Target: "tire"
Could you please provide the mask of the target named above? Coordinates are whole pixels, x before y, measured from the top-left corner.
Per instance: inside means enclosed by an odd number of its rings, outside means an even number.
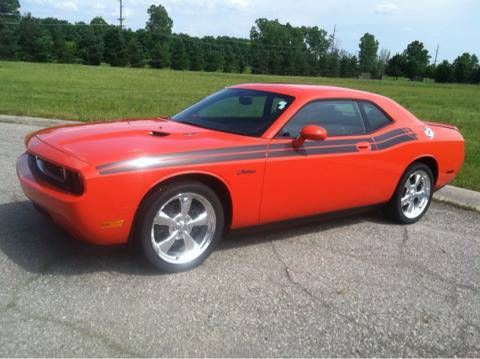
[[[393,221],[402,224],[411,224],[415,223],[421,219],[427,211],[431,202],[433,193],[434,179],[431,169],[423,163],[418,162],[412,164],[406,169],[399,182],[393,196],[387,206],[388,213]],[[416,187],[415,182],[419,176],[421,177]]]
[[[164,272],[177,272],[189,270],[199,265],[208,257],[220,240],[224,231],[224,209],[216,193],[209,187],[199,182],[191,181],[186,181],[167,185],[154,191],[144,200],[139,209],[136,219],[136,227],[134,241],[136,241],[140,250],[153,266]]]

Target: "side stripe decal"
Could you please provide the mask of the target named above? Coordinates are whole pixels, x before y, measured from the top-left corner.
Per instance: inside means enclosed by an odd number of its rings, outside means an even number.
[[[104,175],[145,169],[179,166],[200,164],[205,163],[216,163],[220,162],[261,159],[266,157],[266,152],[259,153],[258,151],[254,153],[248,153],[218,156],[206,158],[186,158],[173,161],[165,161],[159,160],[155,163],[150,164],[147,166],[138,166],[133,163],[126,166],[109,169],[101,170],[100,174]]]
[[[410,128],[403,128],[394,130],[372,138],[368,137],[362,137],[354,139],[328,140],[321,142],[311,142],[305,143],[303,147],[299,149],[292,148],[290,144],[285,142],[273,144],[267,149],[267,145],[258,145],[231,147],[226,148],[181,152],[156,156],[150,156],[145,159],[137,158],[110,163],[98,166],[99,174],[104,175],[146,169],[191,165],[207,163],[214,163],[247,160],[263,159],[267,157],[272,158],[328,154],[353,153],[358,152],[356,144],[360,142],[370,142],[372,151],[384,150],[402,143],[417,140],[416,134]]]
[[[173,159],[181,157],[198,156],[214,155],[219,154],[236,153],[240,152],[261,151],[266,151],[268,146],[266,145],[251,145],[249,146],[244,146],[232,147],[216,149],[211,149],[195,151],[190,151],[174,153],[169,154],[161,155],[162,158],[169,159]],[[116,162],[101,165],[96,167],[98,170],[116,165],[120,165],[124,163],[127,163],[132,160],[124,160]]]
[[[379,150],[383,150],[405,142],[416,140],[409,135],[404,135],[402,136],[398,136],[380,143],[376,143],[376,149]]]
[[[269,153],[268,156],[269,158],[273,158],[293,156],[302,156],[324,154],[349,153],[353,152],[357,152],[357,149],[355,145],[346,145],[348,146],[329,147],[307,148],[293,149],[290,145],[290,149],[281,151],[274,151]]]

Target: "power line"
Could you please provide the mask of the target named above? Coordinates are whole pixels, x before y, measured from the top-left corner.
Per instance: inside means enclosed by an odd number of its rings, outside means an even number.
[[[96,24],[78,23],[74,23],[76,24],[70,23],[35,23],[36,25],[43,26],[84,26],[103,27],[111,27],[115,25],[107,24]],[[18,25],[21,23],[19,22],[5,22],[2,24],[13,25]]]

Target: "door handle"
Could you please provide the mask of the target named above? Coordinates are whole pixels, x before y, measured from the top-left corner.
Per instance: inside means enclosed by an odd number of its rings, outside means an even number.
[[[370,151],[371,147],[371,144],[368,142],[360,142],[356,144],[356,148],[360,151]]]

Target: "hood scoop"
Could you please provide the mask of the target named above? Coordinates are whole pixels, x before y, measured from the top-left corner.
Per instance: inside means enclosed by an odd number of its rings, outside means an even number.
[[[151,131],[150,130],[149,135],[156,137],[165,137],[170,135],[170,134],[165,132],[159,131]]]

